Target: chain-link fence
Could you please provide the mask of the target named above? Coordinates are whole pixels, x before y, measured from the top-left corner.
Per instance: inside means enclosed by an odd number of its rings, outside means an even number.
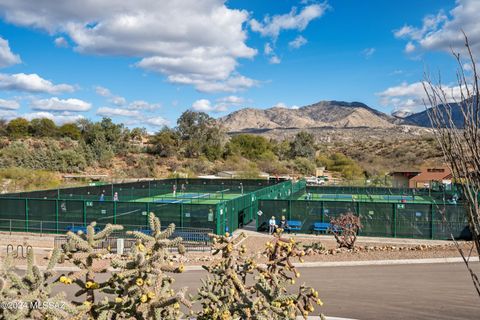
[[[466,219],[465,209],[461,204],[455,205],[448,204],[439,206],[432,204],[395,203],[328,201],[280,200],[259,200],[259,209],[263,214],[257,218],[257,230],[267,230],[269,221],[273,215],[278,223],[283,215],[288,220],[301,221],[301,233],[312,233],[315,222],[329,222],[332,217],[351,212],[359,216],[363,227],[359,234],[366,236],[399,237],[410,238],[437,239],[450,239],[452,234],[457,238],[468,237],[468,223]]]

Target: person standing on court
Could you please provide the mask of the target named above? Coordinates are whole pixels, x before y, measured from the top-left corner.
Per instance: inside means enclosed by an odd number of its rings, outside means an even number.
[[[175,183],[173,186],[173,196],[176,197],[176,194],[177,186]]]
[[[277,226],[276,223],[275,216],[271,216],[273,217],[269,220],[269,234],[273,234],[274,233]]]
[[[113,197],[113,201],[119,201],[118,192],[115,192]]]
[[[103,201],[102,202],[105,200],[105,196],[103,191],[102,194],[101,193],[99,201]]]
[[[181,186],[181,192],[184,193],[186,189],[185,184],[182,183]]]

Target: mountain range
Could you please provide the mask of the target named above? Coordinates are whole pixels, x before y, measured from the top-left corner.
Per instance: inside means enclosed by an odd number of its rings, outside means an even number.
[[[315,128],[393,128],[399,125],[410,125],[428,127],[430,123],[426,112],[416,114],[388,115],[359,102],[329,101],[322,101],[317,103],[295,109],[276,107],[265,109],[244,108],[229,114],[219,119],[229,132],[260,132],[275,129],[282,129],[294,128],[298,129]]]

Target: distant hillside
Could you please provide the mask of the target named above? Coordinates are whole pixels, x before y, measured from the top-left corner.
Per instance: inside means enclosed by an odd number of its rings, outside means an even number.
[[[229,132],[245,132],[281,128],[309,128],[322,127],[345,128],[363,127],[382,128],[394,127],[395,118],[385,114],[358,102],[324,101],[297,109],[291,109],[275,107],[268,109],[256,109],[248,108],[239,110],[219,119]]]
[[[404,120],[415,125],[426,127],[431,127],[431,123],[428,115],[428,111],[424,109],[424,111],[410,115],[404,118]],[[461,110],[461,104],[450,104],[452,112],[452,117],[456,127],[463,127],[464,123],[463,116]],[[444,109],[442,105],[435,107],[440,108]]]

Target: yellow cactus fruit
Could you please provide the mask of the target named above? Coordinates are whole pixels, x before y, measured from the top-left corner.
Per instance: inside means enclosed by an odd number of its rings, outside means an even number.
[[[306,261],[302,258],[301,258],[298,260],[302,263]]]
[[[140,298],[140,301],[143,303],[147,302],[148,298],[147,295],[143,294]]]
[[[295,275],[295,277],[299,278],[300,276],[300,272],[296,272]]]
[[[318,305],[323,306],[323,302],[319,297],[316,302]]]
[[[307,308],[309,312],[313,312],[314,311],[314,307],[312,305],[308,305]]]
[[[314,297],[317,298],[318,298],[319,295],[317,291],[316,290],[313,294]]]
[[[69,285],[73,283],[73,280],[69,278],[68,277],[65,281],[65,284]]]
[[[85,288],[89,289],[93,287],[94,286],[94,282],[90,281],[87,281],[85,284]]]
[[[144,284],[144,280],[141,278],[137,278],[136,281],[136,285],[138,286],[142,286]]]
[[[295,240],[292,238],[290,238],[289,241],[291,244],[295,244]]]
[[[149,299],[152,299],[157,295],[153,292],[149,292],[148,291],[147,296]]]
[[[84,301],[83,304],[84,305],[88,307],[92,306],[91,305],[91,302],[89,301]]]
[[[145,284],[150,286],[151,284],[151,280],[149,279],[148,278],[145,282]]]
[[[110,253],[111,249],[111,246],[109,245],[108,244],[107,249]]]
[[[115,300],[116,303],[122,303],[123,302],[123,298],[119,297],[116,297]]]
[[[303,315],[304,317],[308,317],[309,313],[308,311],[303,311]]]
[[[181,264],[177,269],[179,273],[181,273],[185,271],[185,268],[183,264]]]
[[[295,279],[291,279],[290,282],[293,286],[295,283]]]
[[[66,283],[66,280],[69,279],[65,276],[61,276],[59,279],[59,282],[64,283]]]
[[[230,237],[230,233],[228,232],[226,232],[225,235],[225,237]]]
[[[179,309],[180,307],[179,303],[178,302],[173,305],[174,309]]]
[[[144,252],[146,248],[145,247],[141,242],[137,247],[139,251]]]

